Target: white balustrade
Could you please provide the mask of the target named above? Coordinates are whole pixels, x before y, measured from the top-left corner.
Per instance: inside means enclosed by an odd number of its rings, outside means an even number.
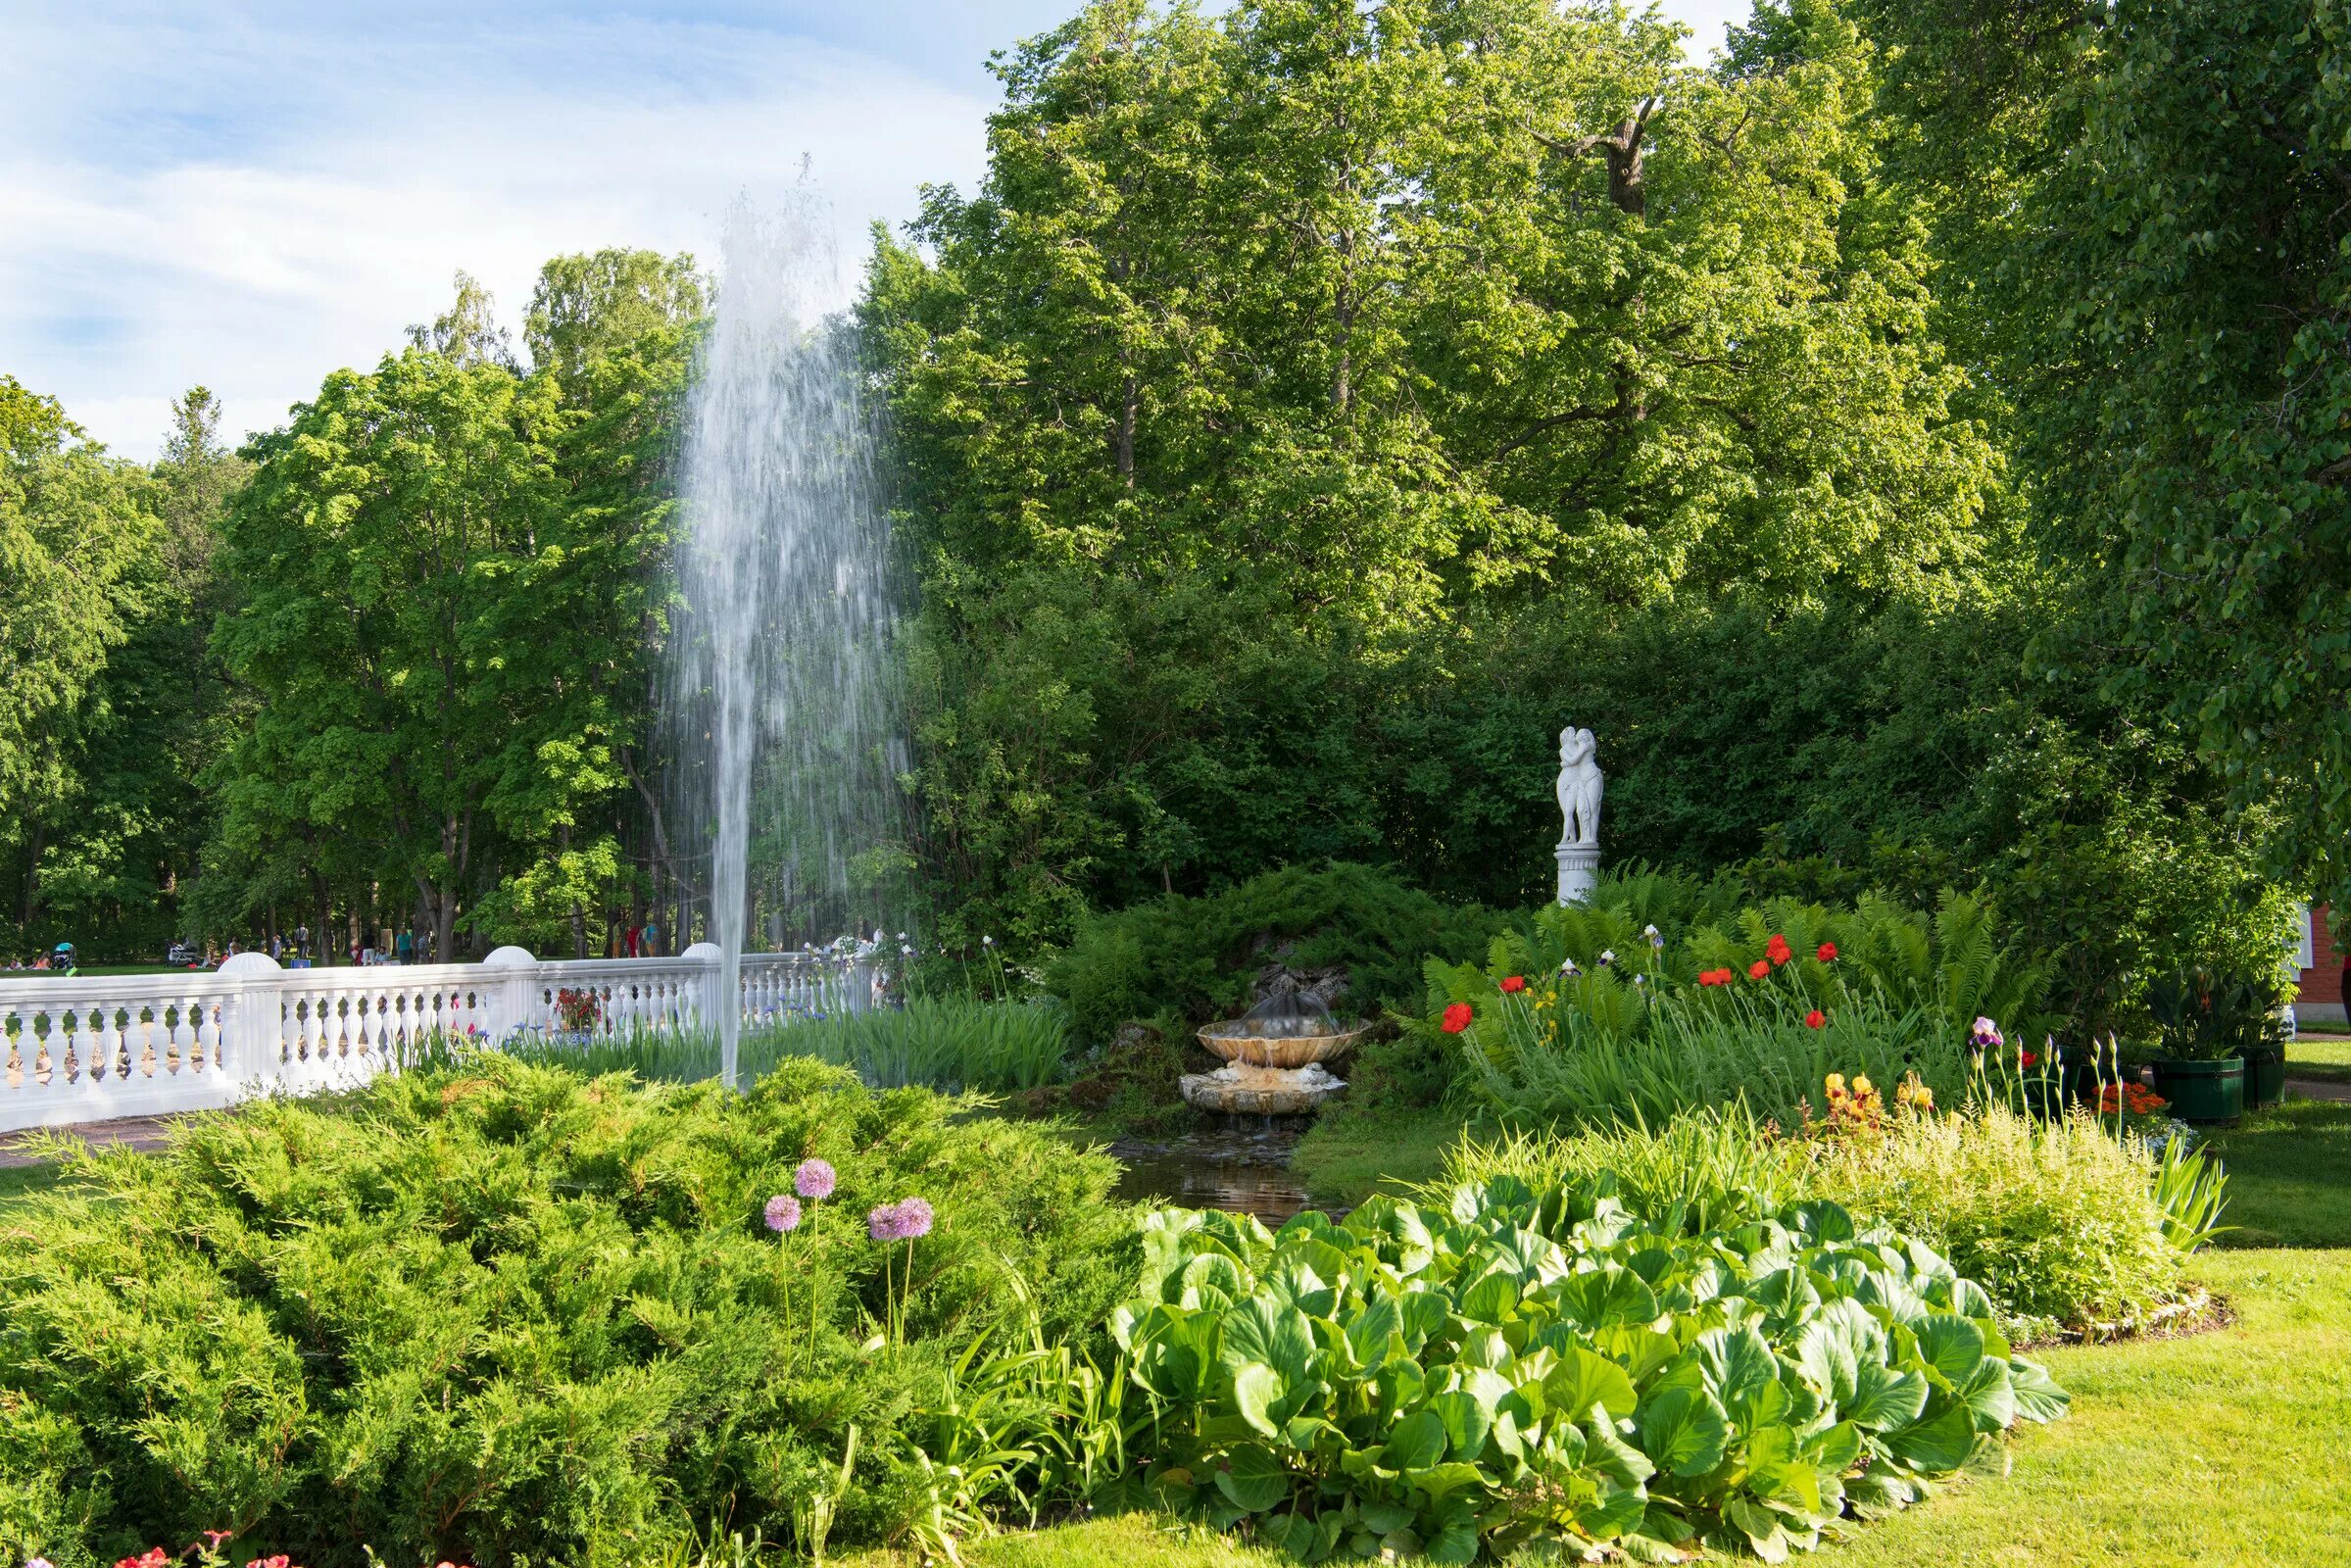
[[[0,981],[0,1132],[229,1105],[251,1095],[353,1088],[442,1041],[496,1046],[525,1032],[563,1043],[713,1027],[721,981],[715,949],[698,948],[678,957],[540,961],[521,949],[503,948],[481,963],[282,969],[262,954],[238,955],[216,971],[143,976],[47,976]],[[865,961],[816,953],[744,955],[737,1004],[747,1025],[782,1025],[872,1004],[876,977]]]

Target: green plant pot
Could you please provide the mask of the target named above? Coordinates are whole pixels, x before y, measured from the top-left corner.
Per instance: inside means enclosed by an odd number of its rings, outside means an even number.
[[[2246,1109],[2267,1107],[2280,1103],[2284,1098],[2285,1060],[2282,1054],[2266,1054],[2245,1056],[2243,1101]]]
[[[2171,1103],[2171,1114],[2193,1124],[2233,1123],[2240,1118],[2244,1107],[2245,1062],[2240,1056],[2216,1060],[2158,1059],[2153,1065],[2156,1092]]]

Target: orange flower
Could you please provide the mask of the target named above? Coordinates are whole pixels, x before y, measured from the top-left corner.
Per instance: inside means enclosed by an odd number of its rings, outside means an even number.
[[[1514,975],[1502,979],[1499,984],[1500,991],[1507,994],[1522,992],[1526,986],[1526,982],[1523,976]]]
[[[1768,940],[1765,952],[1768,959],[1775,965],[1788,963],[1792,956],[1792,952],[1784,934],[1775,933]]]
[[[1764,979],[1770,972],[1770,964],[1764,960],[1759,959],[1749,966],[1748,972],[1750,979]]]
[[[1826,1020],[1825,1015],[1822,1011],[1816,1008],[1806,1014],[1804,1021],[1809,1028],[1818,1029],[1825,1027]]]

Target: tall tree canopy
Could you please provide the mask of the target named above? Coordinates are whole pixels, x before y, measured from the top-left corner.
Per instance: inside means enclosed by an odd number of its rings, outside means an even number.
[[[1945,605],[1974,590],[1991,532],[1984,512],[1999,464],[1980,425],[1952,409],[1962,379],[1932,330],[1924,236],[1887,198],[1868,119],[1878,58],[1853,27],[1820,5],[1782,13],[1723,69],[1684,66],[1678,29],[1649,15],[1535,0],[1249,0],[1220,15],[1104,0],[1006,58],[982,186],[931,191],[911,247],[879,237],[862,309],[896,416],[906,481],[901,500],[928,596],[912,686],[922,720],[923,863],[1043,936],[1084,902],[1246,871],[1295,854],[1409,852],[1423,831],[1396,786],[1358,765],[1383,668],[1474,611],[1607,618],[1647,605],[1736,596],[1797,607],[1831,593]]]
[[[2043,540],[2093,595],[2117,684],[2166,712],[2227,769],[2238,807],[2267,814],[2275,865],[2305,885],[2351,898],[2351,732],[2339,719],[2351,692],[2351,19],[2290,0],[2035,0],[2000,8],[1864,0],[1868,25],[1899,54],[1884,94],[1889,122],[1906,126],[1900,170],[1950,256],[1944,314],[1972,335],[1999,399]]]

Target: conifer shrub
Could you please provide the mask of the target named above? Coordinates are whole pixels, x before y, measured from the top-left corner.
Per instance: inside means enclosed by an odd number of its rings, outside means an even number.
[[[1422,963],[1431,954],[1455,963],[1482,955],[1500,924],[1499,917],[1480,906],[1449,904],[1411,887],[1390,871],[1334,861],[1321,867],[1292,865],[1251,878],[1224,892],[1197,897],[1175,896],[1084,919],[1071,943],[1046,969],[1045,988],[1067,1003],[1082,1040],[1100,1042],[1126,1021],[1173,1014],[1195,1024],[1233,1014],[1245,1007],[1253,976],[1273,962],[1297,971],[1343,968],[1348,980],[1339,1005],[1362,1016],[1417,1003],[1423,990]]]
[[[830,1510],[835,1545],[891,1533],[926,1505],[910,1437],[949,1395],[951,1363],[977,1343],[1093,1345],[1139,1263],[1131,1217],[1109,1199],[1115,1165],[1022,1125],[958,1114],[959,1102],[922,1090],[870,1092],[845,1069],[786,1058],[744,1097],[708,1085],[644,1086],[490,1056],[381,1080],[335,1102],[266,1102],[186,1123],[161,1154],[89,1154],[58,1191],[12,1207],[0,1233],[0,1548],[74,1568],[230,1529],[230,1555],[285,1552],[313,1568],[361,1563],[363,1542],[386,1561],[633,1563],[730,1534],[805,1549],[809,1518]],[[807,1159],[829,1161],[838,1183],[780,1236],[762,1221]],[[919,1240],[872,1241],[868,1211],[920,1197],[936,1216]]]

